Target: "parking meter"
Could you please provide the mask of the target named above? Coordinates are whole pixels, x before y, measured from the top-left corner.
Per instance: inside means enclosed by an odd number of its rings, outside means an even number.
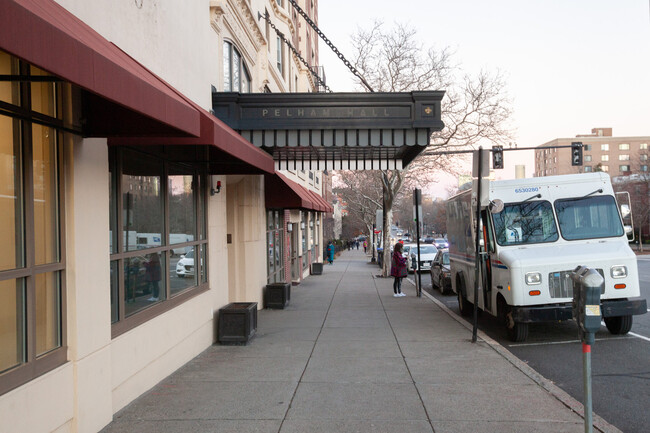
[[[601,319],[600,296],[604,281],[603,277],[594,269],[582,266],[578,266],[573,272],[571,276],[573,283],[573,302],[572,304],[573,316],[579,327],[579,332],[581,340],[585,343],[591,345],[594,343],[595,334],[599,329],[601,325]]]
[[[583,363],[584,401],[584,417],[585,433],[593,433],[592,397],[591,382],[591,346],[595,340],[595,334],[601,326],[600,294],[604,284],[604,279],[596,270],[583,266],[579,266],[570,274],[573,281],[573,299],[572,308],[573,316],[578,324],[580,337],[582,341]]]

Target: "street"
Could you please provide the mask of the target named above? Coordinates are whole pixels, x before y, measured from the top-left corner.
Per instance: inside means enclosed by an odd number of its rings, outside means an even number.
[[[592,348],[592,371],[593,411],[626,433],[647,431],[650,424],[650,412],[646,409],[650,398],[650,313],[634,317],[633,329],[627,335],[617,336],[610,334],[603,324],[596,336],[596,341]],[[479,328],[523,361],[579,401],[583,402],[582,351],[575,322],[531,324],[528,339],[522,343],[513,343],[508,340],[504,327],[497,319],[487,314],[479,314]],[[650,300],[650,256],[639,256],[638,260],[641,294],[643,298]],[[429,274],[422,274],[423,289],[458,314],[458,306],[455,294],[442,296],[437,289],[433,290]]]

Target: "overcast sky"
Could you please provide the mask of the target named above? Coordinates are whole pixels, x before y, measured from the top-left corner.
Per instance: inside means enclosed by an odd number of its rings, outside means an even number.
[[[593,127],[612,127],[615,136],[650,136],[650,0],[547,0],[543,1],[499,0],[399,0],[320,0],[319,5],[319,27],[349,59],[353,56],[349,38],[358,27],[369,29],[375,19],[382,20],[389,26],[396,22],[406,23],[416,28],[418,37],[427,46],[450,47],[456,52],[454,60],[467,72],[474,73],[482,69],[503,71],[515,112],[512,121],[517,144],[521,147],[538,145],[559,137],[572,137],[590,132]],[[352,75],[321,40],[320,45],[320,63],[324,66],[328,85],[334,91],[356,91]],[[527,162],[526,176],[532,176],[532,152],[525,152],[520,162]],[[506,166],[510,165],[510,152],[505,154]]]

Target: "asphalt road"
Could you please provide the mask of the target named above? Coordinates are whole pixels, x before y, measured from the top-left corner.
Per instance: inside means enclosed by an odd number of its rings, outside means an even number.
[[[631,332],[623,336],[610,335],[603,323],[592,348],[592,384],[594,412],[624,432],[650,432],[650,412],[648,408],[650,401],[650,313],[635,317]],[[494,317],[482,313],[479,317],[479,328],[537,371],[579,401],[583,402],[582,351],[575,322],[534,324],[530,326],[528,339],[522,343],[513,343],[509,341],[502,325]],[[638,263],[641,291],[641,296],[650,302],[650,256],[639,256]],[[445,303],[450,309],[458,314],[458,305],[455,295],[441,295],[438,290],[432,290],[430,276],[422,274],[423,289]]]

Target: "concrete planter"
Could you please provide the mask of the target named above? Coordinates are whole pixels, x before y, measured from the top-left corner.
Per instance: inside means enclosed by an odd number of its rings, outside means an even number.
[[[218,341],[222,344],[245,344],[255,335],[257,324],[257,302],[240,302],[229,304],[219,309],[218,326]]]
[[[290,299],[290,295],[291,283],[274,283],[266,285],[265,296],[265,307],[273,309],[284,309],[289,303]]]
[[[323,271],[323,263],[312,263],[311,266],[311,274],[314,275],[322,275]]]

